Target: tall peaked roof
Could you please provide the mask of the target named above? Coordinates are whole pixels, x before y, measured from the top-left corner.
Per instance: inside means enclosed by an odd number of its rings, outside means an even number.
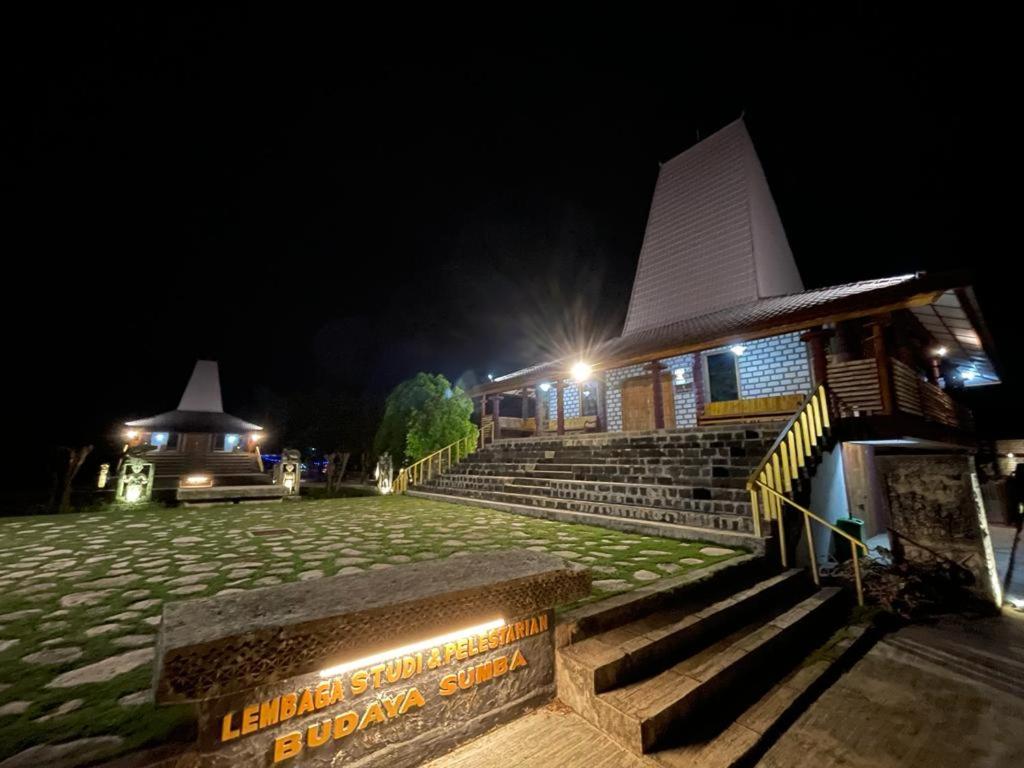
[[[803,286],[756,151],[741,118],[662,165],[657,181],[623,332],[625,336],[765,298],[803,291]]]
[[[146,418],[125,422],[126,426],[147,430],[159,430],[208,433],[234,433],[263,430],[261,426],[223,412],[218,365],[216,361],[198,360],[177,409]]]
[[[195,365],[192,375],[178,405],[178,410],[184,411],[223,412],[223,408],[219,378],[218,362],[199,359]]]

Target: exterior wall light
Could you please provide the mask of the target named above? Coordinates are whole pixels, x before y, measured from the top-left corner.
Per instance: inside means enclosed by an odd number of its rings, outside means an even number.
[[[542,382],[544,383],[539,384],[539,389],[544,392],[548,392],[551,388],[551,383],[547,382]]]
[[[937,357],[944,357],[948,354],[948,349],[944,346],[939,346],[933,350],[933,354]]]
[[[730,347],[730,351],[737,356],[741,356],[746,351],[746,347],[741,344],[737,344]]]
[[[136,440],[139,436],[139,431],[134,429],[125,431],[125,436],[130,440]]]
[[[489,381],[493,381],[494,379],[494,375],[493,373],[489,373],[488,372],[487,377]]]
[[[580,360],[571,367],[571,375],[577,382],[581,383],[586,381],[590,378],[592,371],[592,366]]]
[[[685,368],[677,368],[673,370],[674,382],[677,385],[683,385],[685,382]]]

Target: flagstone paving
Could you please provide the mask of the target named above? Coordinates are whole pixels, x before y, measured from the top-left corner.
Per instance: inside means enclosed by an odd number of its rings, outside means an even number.
[[[155,708],[149,697],[155,639],[164,603],[308,579],[401,567],[404,563],[463,555],[471,551],[523,548],[549,552],[594,569],[592,601],[737,555],[736,551],[702,542],[680,542],[407,497],[371,497],[309,500],[271,505],[172,508],[150,505],[67,515],[0,519],[0,766],[14,756],[19,763],[75,765],[79,755],[94,760],[156,743],[191,738],[192,716],[189,707]],[[276,534],[253,536],[253,529],[275,529]],[[74,740],[82,749],[65,748]]]

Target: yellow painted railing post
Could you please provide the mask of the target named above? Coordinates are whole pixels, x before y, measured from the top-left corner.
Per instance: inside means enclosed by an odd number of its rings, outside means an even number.
[[[820,576],[818,570],[810,519],[807,515],[804,515],[805,533],[808,544],[809,556],[809,566],[811,570],[814,582],[816,586],[820,586]]]

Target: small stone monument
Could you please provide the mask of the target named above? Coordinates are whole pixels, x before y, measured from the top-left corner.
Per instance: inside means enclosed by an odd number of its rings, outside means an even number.
[[[388,495],[392,492],[393,478],[393,472],[392,459],[389,452],[385,452],[380,457],[377,464],[374,475],[380,495]]]
[[[115,498],[119,502],[135,503],[149,501],[152,495],[155,467],[153,463],[136,456],[128,456],[122,463],[119,471]]]
[[[297,496],[300,492],[301,472],[301,453],[295,449],[286,449],[282,451],[280,460],[274,470],[274,482],[287,489],[289,495]]]

